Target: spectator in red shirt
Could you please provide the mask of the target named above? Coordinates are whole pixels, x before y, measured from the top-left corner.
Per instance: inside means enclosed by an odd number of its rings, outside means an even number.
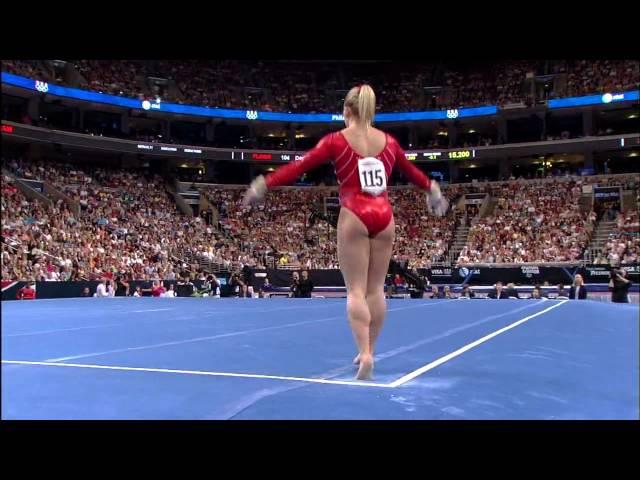
[[[28,282],[26,286],[18,290],[16,298],[20,300],[32,300],[36,298],[36,293],[33,282]]]
[[[155,281],[153,285],[152,292],[152,296],[155,297],[161,297],[166,291],[165,287],[159,282]]]

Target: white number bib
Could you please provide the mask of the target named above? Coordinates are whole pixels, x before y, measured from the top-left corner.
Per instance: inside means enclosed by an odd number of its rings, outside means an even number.
[[[358,167],[361,190],[374,196],[377,196],[386,191],[387,186],[385,166],[382,161],[372,157],[369,157],[358,160]]]

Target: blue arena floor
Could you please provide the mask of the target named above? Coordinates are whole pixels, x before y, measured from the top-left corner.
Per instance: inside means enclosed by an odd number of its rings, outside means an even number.
[[[514,300],[390,300],[387,321],[379,342],[373,381],[355,382],[356,367],[350,364],[356,352],[346,317],[344,299],[304,299],[92,298],[2,302],[2,419],[639,419],[639,306],[590,301]]]

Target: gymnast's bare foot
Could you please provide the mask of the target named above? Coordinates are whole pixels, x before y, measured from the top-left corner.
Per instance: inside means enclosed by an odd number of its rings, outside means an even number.
[[[360,354],[360,366],[356,378],[359,380],[369,380],[372,378],[373,364],[373,356],[370,354]]]
[[[360,363],[360,354],[359,354],[354,358],[353,363],[355,365],[359,365]]]

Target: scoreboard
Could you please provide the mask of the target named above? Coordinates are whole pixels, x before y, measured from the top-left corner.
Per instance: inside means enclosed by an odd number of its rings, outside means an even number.
[[[411,161],[430,161],[453,160],[476,158],[476,150],[463,149],[463,150],[432,151],[418,152],[406,152],[405,155]]]

